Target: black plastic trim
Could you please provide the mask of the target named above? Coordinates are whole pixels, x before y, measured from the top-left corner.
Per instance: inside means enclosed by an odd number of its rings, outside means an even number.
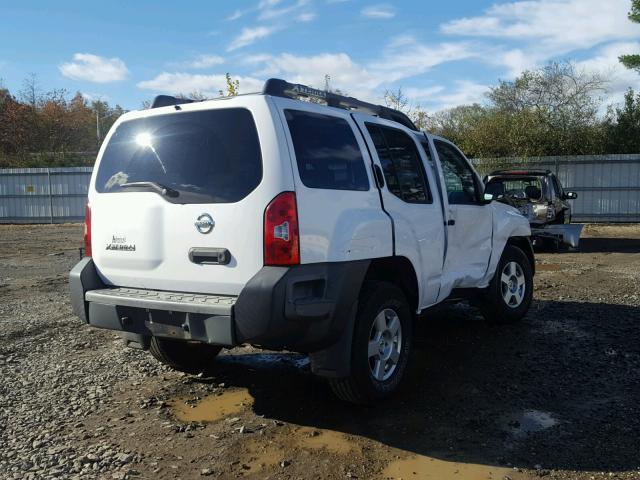
[[[310,264],[289,267],[263,267],[247,284],[236,301],[233,314],[238,342],[249,343],[272,349],[284,349],[308,353],[324,349],[336,343],[345,329],[350,312],[357,300],[362,282],[370,263],[369,259],[360,261]]]

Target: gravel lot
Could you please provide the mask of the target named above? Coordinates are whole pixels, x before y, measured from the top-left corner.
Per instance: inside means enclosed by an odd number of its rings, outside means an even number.
[[[0,227],[0,479],[71,478],[191,479],[211,478],[512,479],[554,478],[571,479],[640,479],[640,226],[587,226],[580,253],[539,253],[535,298],[531,312],[521,324],[503,327],[485,325],[473,309],[459,304],[428,313],[420,331],[410,380],[399,397],[374,409],[354,408],[334,399],[325,383],[309,375],[305,357],[238,348],[221,356],[210,374],[192,377],[166,370],[144,352],[125,348],[114,333],[89,328],[72,315],[67,292],[67,272],[77,261],[82,229],[79,225]]]

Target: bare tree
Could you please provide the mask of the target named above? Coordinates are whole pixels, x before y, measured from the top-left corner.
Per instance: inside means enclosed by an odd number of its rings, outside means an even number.
[[[23,81],[23,88],[19,92],[19,98],[25,103],[31,106],[32,109],[35,110],[42,95],[42,91],[38,79],[37,74],[31,72]]]

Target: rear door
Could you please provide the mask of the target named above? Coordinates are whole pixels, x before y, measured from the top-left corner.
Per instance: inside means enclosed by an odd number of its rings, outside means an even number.
[[[380,190],[384,210],[393,218],[395,255],[407,257],[414,266],[420,287],[420,309],[435,303],[439,292],[445,241],[441,206],[436,191],[432,187],[436,183],[430,168],[424,169],[429,160],[426,153],[416,142],[412,131],[396,123],[360,114],[353,114],[367,141],[376,167],[380,169],[384,177],[384,185]]]
[[[287,99],[275,98],[291,154],[298,210],[301,263],[348,261],[392,256],[392,227],[390,219],[381,208],[380,199],[371,171],[365,143],[348,111],[328,108],[324,106]]]
[[[237,295],[244,285],[263,266],[263,212],[269,201],[279,192],[293,189],[288,154],[279,150],[282,132],[275,129],[272,110],[265,97],[248,97],[225,101],[183,105],[179,110],[172,107],[127,116],[115,126],[102,150],[92,181],[89,197],[92,213],[92,250],[97,269],[105,282],[112,285],[175,291]]]
[[[482,201],[483,189],[480,179],[462,153],[452,144],[444,139],[433,138],[434,148],[438,155],[447,206],[446,211],[447,217],[446,221],[448,242],[443,275],[443,287],[438,300],[445,299],[453,288],[474,288],[479,286],[479,282],[485,277],[492,251],[493,215],[491,206]]]

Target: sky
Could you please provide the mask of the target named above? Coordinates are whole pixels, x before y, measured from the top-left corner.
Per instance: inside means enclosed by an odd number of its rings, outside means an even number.
[[[128,109],[139,109],[142,102],[160,93],[176,94],[197,91],[214,96],[223,86],[226,71],[239,80],[241,94],[260,90],[266,78],[276,77],[321,88],[329,74],[330,87],[369,101],[381,102],[385,91],[401,89],[412,102],[431,112],[463,104],[485,101],[487,89],[501,80],[511,80],[523,70],[539,67],[552,60],[573,60],[578,68],[603,73],[612,79],[602,99],[605,103],[620,102],[624,91],[631,86],[640,91],[640,74],[623,68],[616,59],[620,54],[640,53],[640,26],[626,19],[631,0],[472,0],[379,2],[375,0],[259,0],[228,2],[199,0],[178,2],[142,0],[95,2],[72,0],[3,0],[0,36],[0,79],[13,93],[20,91],[25,78],[34,72],[43,91],[59,88],[80,92],[89,99],[103,99]]]

